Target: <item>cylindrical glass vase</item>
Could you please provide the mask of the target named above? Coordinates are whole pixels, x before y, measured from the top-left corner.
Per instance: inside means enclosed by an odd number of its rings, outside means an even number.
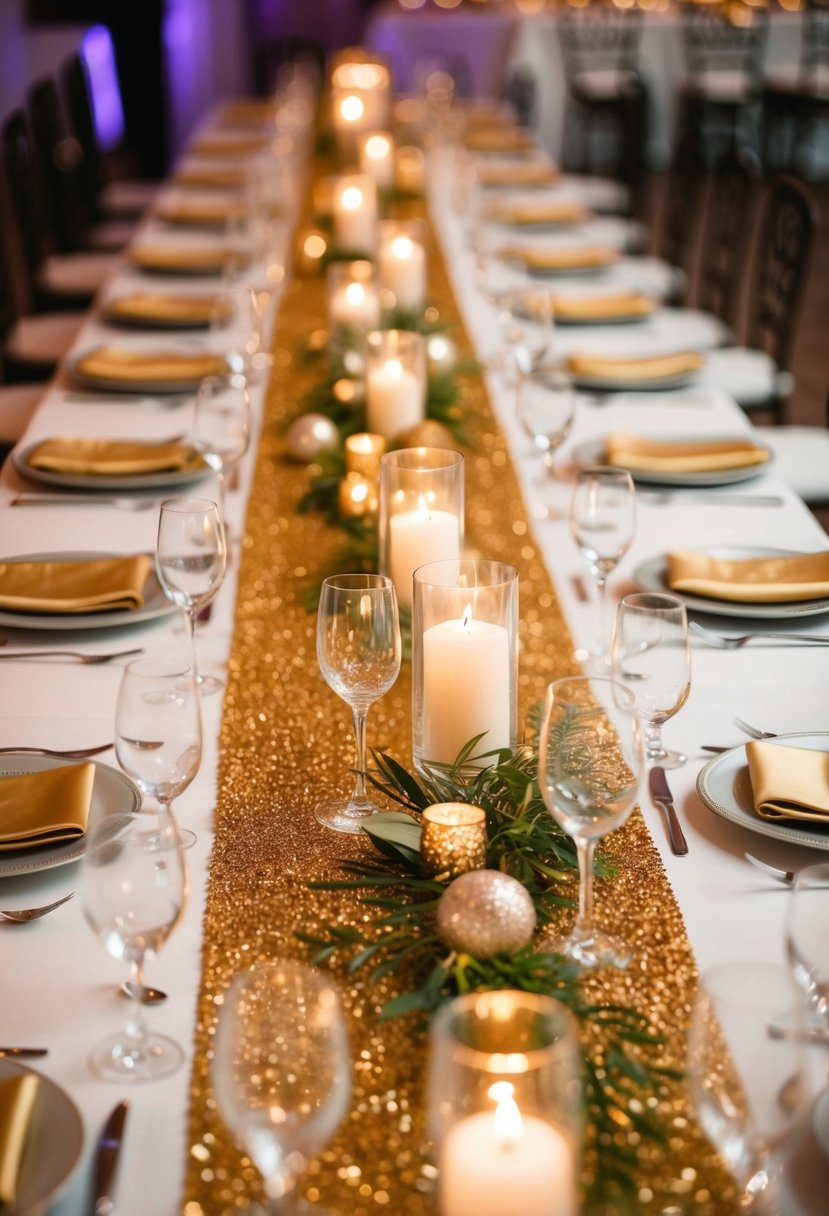
[[[426,304],[427,285],[426,235],[425,224],[422,220],[415,219],[407,221],[389,220],[379,222],[378,266],[382,305],[385,311],[422,314]]]
[[[366,339],[366,406],[368,431],[391,439],[424,419],[427,387],[425,345],[422,334],[406,330],[391,329],[370,331]]]
[[[333,193],[332,214],[334,244],[337,249],[356,255],[373,256],[376,248],[378,215],[377,188],[374,179],[367,174],[344,174],[336,180]]]
[[[380,460],[379,569],[393,579],[401,612],[411,614],[413,599],[413,575],[417,568],[431,562],[459,558],[462,551],[464,527],[464,459],[461,453],[447,449],[417,447],[388,452]]]
[[[367,332],[377,329],[380,319],[380,304],[373,264],[367,260],[332,262],[327,269],[327,296],[330,346],[335,349],[362,347]]]
[[[482,559],[465,558],[433,562],[415,570],[412,632],[413,696],[413,763],[422,774],[445,773],[456,767],[459,756],[477,739],[459,767],[459,772],[471,775],[495,760],[492,752],[516,747],[517,719],[518,627],[518,570],[505,563]]]

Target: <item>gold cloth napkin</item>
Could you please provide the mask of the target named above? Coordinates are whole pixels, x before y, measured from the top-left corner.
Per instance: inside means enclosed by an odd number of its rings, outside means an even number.
[[[706,472],[746,467],[763,463],[769,459],[769,452],[749,439],[730,439],[699,441],[660,441],[620,432],[608,434],[605,438],[605,460],[607,464],[637,471],[676,473]]]
[[[611,294],[591,296],[555,296],[553,304],[554,315],[557,320],[588,323],[597,319],[615,318],[646,317],[656,310],[656,300],[636,292],[619,292]]]
[[[573,271],[605,267],[618,260],[619,252],[611,247],[598,245],[592,246],[551,248],[546,249],[516,246],[508,246],[499,250],[499,256],[506,259],[521,262],[528,270],[547,271]]]
[[[269,147],[269,140],[264,136],[247,136],[238,138],[224,137],[217,135],[204,138],[196,142],[191,149],[193,153],[200,156],[235,157],[248,157],[264,150]]]
[[[130,252],[130,261],[140,269],[168,273],[220,273],[228,264],[241,261],[242,257],[239,251],[226,248],[207,247],[183,248],[172,246],[157,246],[141,245],[133,248]]]
[[[66,614],[138,609],[144,604],[143,591],[152,567],[152,560],[148,554],[137,554],[133,556],[72,561],[51,560],[37,561],[0,562],[0,610],[51,614]]]
[[[607,356],[573,352],[568,358],[567,363],[570,372],[577,376],[586,376],[617,381],[630,380],[636,382],[648,380],[659,380],[697,371],[703,367],[705,361],[703,356],[696,352],[687,351],[652,357]]]
[[[113,346],[100,346],[77,362],[75,371],[85,376],[102,379],[128,382],[161,381],[187,381],[200,380],[205,377],[226,375],[228,371],[226,360],[220,355],[207,353],[181,354],[170,352],[133,351]]]
[[[160,205],[156,211],[156,215],[165,222],[185,225],[190,224],[194,225],[205,224],[221,225],[232,219],[242,219],[247,213],[246,207],[239,202],[208,200],[170,202]]]
[[[533,150],[538,144],[532,133],[522,128],[505,126],[481,127],[468,131],[465,137],[466,146],[470,151],[499,153],[508,152],[520,152]]]
[[[191,445],[178,442],[165,443],[111,440],[92,438],[55,437],[40,443],[28,457],[29,467],[46,471],[87,475],[113,476],[172,471],[178,472],[198,468],[203,464],[201,456]]]
[[[667,582],[671,589],[720,600],[753,603],[778,603],[813,600],[829,596],[829,551],[791,556],[750,559],[718,559],[696,551],[676,551],[667,554]]]
[[[113,299],[107,306],[107,313],[110,317],[139,320],[201,324],[209,324],[214,320],[226,320],[230,315],[231,309],[228,301],[224,297],[213,295],[203,296],[169,295],[142,293],[134,293]]]
[[[592,214],[584,204],[576,200],[562,200],[537,203],[512,203],[506,202],[493,205],[487,212],[488,218],[500,223],[516,225],[557,224],[571,224],[582,223],[590,219]]]
[[[0,1079],[0,1211],[14,1209],[17,1197],[17,1188],[27,1137],[30,1127],[38,1090],[39,1079],[33,1072]]]
[[[793,820],[829,823],[829,753],[753,740],[745,746],[756,813],[764,819],[775,820]]]
[[[508,165],[483,165],[478,167],[477,174],[479,183],[485,186],[514,185],[545,185],[554,182],[558,176],[558,170],[555,165],[547,163],[518,163]]]
[[[39,772],[0,777],[0,851],[30,848],[39,845],[76,839],[86,832],[96,767],[91,762],[48,769]]]
[[[177,184],[204,188],[230,188],[242,186],[244,179],[241,167],[193,167],[181,170],[173,179]]]

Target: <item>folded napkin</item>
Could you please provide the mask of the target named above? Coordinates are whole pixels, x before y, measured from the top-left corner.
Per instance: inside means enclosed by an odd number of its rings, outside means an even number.
[[[184,248],[173,246],[159,246],[139,245],[130,250],[130,259],[134,265],[143,270],[170,273],[220,273],[229,264],[243,260],[240,251],[221,247],[198,247]]]
[[[93,378],[122,381],[126,383],[152,381],[188,381],[200,380],[206,377],[226,375],[229,369],[223,356],[207,353],[179,354],[175,352],[160,352],[128,350],[114,346],[100,346],[78,361],[75,367],[79,374]]]
[[[790,556],[753,559],[718,559],[693,551],[676,551],[667,554],[667,582],[671,589],[720,600],[753,603],[780,603],[812,600],[829,597],[829,549],[815,553]]]
[[[652,298],[636,292],[619,292],[611,294],[590,296],[566,296],[556,295],[554,302],[554,315],[557,320],[589,323],[594,320],[621,319],[649,316],[657,306]]]
[[[520,261],[528,270],[547,271],[576,271],[582,269],[600,268],[611,264],[619,258],[618,250],[605,246],[594,246],[547,248],[508,246],[499,250],[499,256],[507,260]]]
[[[200,156],[237,157],[247,157],[262,151],[268,147],[269,143],[267,137],[253,135],[235,138],[216,135],[202,138],[192,146],[193,153]]]
[[[477,171],[478,181],[484,186],[513,185],[536,185],[549,184],[555,181],[558,175],[558,170],[552,163],[518,163],[508,165],[480,165]]]
[[[197,296],[184,296],[138,293],[117,297],[107,305],[107,313],[110,317],[137,320],[187,323],[209,325],[213,320],[224,321],[230,317],[231,308],[227,299],[217,295]]]
[[[33,1072],[0,1079],[0,1211],[14,1210],[17,1197],[17,1189],[28,1133],[31,1125],[38,1089],[39,1079]]]
[[[745,745],[756,813],[764,819],[810,821],[829,824],[829,753],[754,740]]]
[[[201,200],[175,201],[162,204],[157,208],[156,213],[159,218],[168,223],[202,225],[206,224],[221,225],[232,219],[240,219],[247,214],[244,204],[237,202],[200,199]]]
[[[697,371],[703,367],[705,360],[701,354],[688,351],[653,357],[604,356],[584,353],[572,353],[568,359],[568,366],[573,375],[617,381],[630,380],[634,382],[650,380],[659,380]]]
[[[507,202],[493,205],[487,212],[488,218],[500,223],[516,225],[565,224],[583,223],[590,218],[591,214],[584,204],[576,200],[562,200],[537,203],[511,203]]]
[[[189,444],[177,442],[166,443],[110,440],[91,438],[55,437],[39,444],[29,455],[28,463],[31,468],[52,472],[86,475],[114,476],[161,472],[179,472],[203,467],[201,455]]]
[[[72,561],[51,560],[37,561],[0,562],[0,610],[50,614],[75,614],[137,609],[143,606],[143,591],[152,568],[152,560],[148,554],[137,554],[133,556]]]
[[[0,851],[17,850],[75,839],[85,834],[95,776],[95,764],[86,763],[47,769],[39,772],[0,777]]]
[[[243,169],[234,167],[206,167],[193,167],[181,170],[174,179],[177,184],[205,188],[217,188],[238,187],[244,184]]]
[[[730,439],[699,441],[660,441],[620,432],[605,435],[605,462],[611,465],[642,472],[689,473],[735,469],[764,463],[769,457],[769,451],[748,439]]]
[[[496,126],[492,127],[480,126],[467,132],[465,139],[466,146],[470,151],[489,152],[516,152],[533,150],[537,145],[537,141],[531,133],[523,128],[506,126]]]

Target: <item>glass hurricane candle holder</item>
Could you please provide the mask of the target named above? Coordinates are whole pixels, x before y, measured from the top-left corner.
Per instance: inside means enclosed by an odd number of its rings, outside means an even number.
[[[425,347],[422,335],[408,330],[391,329],[371,331],[366,337],[366,396],[367,430],[389,439],[422,421],[425,415],[426,389],[427,389]]]
[[[460,754],[474,738],[479,738],[470,755],[463,755],[458,771],[471,776],[494,760],[490,753],[498,749],[516,748],[518,644],[518,572],[514,567],[498,561],[465,558],[432,562],[415,570],[412,635],[413,699],[413,762],[422,775],[444,774],[455,768]]]
[[[425,307],[427,290],[426,249],[426,234],[425,225],[422,220],[400,221],[381,221],[379,228],[378,265],[382,304],[385,310],[421,313]]]
[[[376,284],[373,264],[366,260],[335,262],[329,265],[327,272],[327,298],[330,345],[334,348],[362,345],[366,333],[377,328],[380,318],[380,302]]]
[[[463,803],[439,803],[424,808],[421,817],[422,831],[420,849],[421,869],[426,876],[450,878],[472,870],[485,868],[487,846],[486,815],[483,808]]]
[[[431,1025],[428,1094],[430,1132],[437,1151],[441,1216],[502,1216],[510,1211],[525,1216],[575,1216],[581,1124],[581,1060],[576,1026],[571,1013],[559,1002],[548,996],[511,990],[473,993],[456,998],[438,1011]]]
[[[381,459],[386,449],[386,442],[383,437],[369,432],[362,432],[346,437],[344,444],[344,456],[346,473],[356,473],[379,482]]]
[[[334,187],[332,206],[334,245],[339,249],[372,256],[376,247],[378,214],[377,189],[374,179],[366,174],[348,174],[338,178]]]
[[[462,550],[464,526],[464,457],[459,453],[448,449],[417,447],[386,453],[380,461],[379,569],[392,578],[401,610],[408,615],[412,611],[414,570],[428,562],[459,558]]]
[[[358,141],[358,155],[360,172],[373,177],[380,191],[390,191],[394,184],[395,162],[394,140],[389,132],[374,131],[361,136]]]
[[[330,64],[331,121],[340,158],[348,163],[356,163],[358,141],[361,134],[389,129],[391,118],[391,72],[385,59],[368,48],[350,47],[338,52]]]

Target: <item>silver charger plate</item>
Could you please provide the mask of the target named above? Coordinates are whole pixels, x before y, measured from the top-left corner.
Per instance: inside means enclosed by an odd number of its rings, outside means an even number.
[[[23,1156],[15,1204],[8,1211],[8,1216],[41,1216],[64,1188],[80,1159],[84,1140],[83,1122],[78,1109],[63,1089],[41,1073],[11,1059],[0,1058],[0,1079],[8,1079],[31,1074],[39,1079],[28,1141]]]
[[[211,475],[211,469],[204,463],[198,468],[179,471],[116,475],[95,475],[43,470],[30,466],[29,457],[44,440],[40,440],[21,449],[15,449],[12,459],[17,472],[23,477],[36,482],[57,487],[75,489],[129,492],[131,490],[149,490],[159,488],[186,486]]]
[[[673,590],[667,586],[667,555],[660,554],[641,563],[633,572],[633,579],[640,589],[648,591],[667,592],[678,595],[689,609],[713,615],[769,620],[819,615],[829,611],[829,598],[807,601],[797,601],[785,603],[746,603],[705,598]],[[734,560],[803,556],[796,551],[752,546],[719,545],[699,549],[710,557]]]
[[[753,832],[787,842],[829,851],[829,818],[825,829],[819,824],[805,822],[798,826],[792,821],[775,822],[760,818],[754,811],[751,785],[745,747],[742,745],[712,758],[700,772],[697,778],[697,792],[707,807],[724,818]],[[829,751],[829,734],[822,732],[808,732],[801,734],[787,734],[765,741],[777,746],[789,746],[818,751]]]
[[[33,773],[80,763],[93,763],[96,769],[90,806],[90,816],[107,814],[124,816],[137,813],[141,807],[141,793],[133,781],[119,770],[99,761],[45,756],[22,750],[0,756],[0,777]],[[86,851],[86,835],[70,841],[21,850],[0,850],[0,878],[21,876],[57,867],[78,860]]]
[[[89,375],[78,370],[78,366],[96,347],[70,354],[64,361],[64,369],[70,379],[80,387],[95,390],[102,390],[120,393],[138,393],[178,394],[186,392],[196,392],[203,377],[163,379],[135,379],[126,381],[117,377],[112,378]],[[229,361],[225,360],[226,369],[228,374],[233,370]],[[211,353],[200,349],[194,354],[206,354]],[[178,353],[170,350],[169,354]]]
[[[95,630],[129,626],[162,617],[178,610],[165,594],[152,569],[144,588],[144,605],[139,609],[71,614],[58,614],[0,611],[0,627],[48,631]],[[45,561],[86,561],[102,558],[121,556],[111,552],[85,551],[57,551],[2,558],[6,562]]]
[[[762,474],[769,466],[771,459],[771,450],[764,445],[760,445],[770,456],[763,464],[708,472],[659,472],[628,468],[635,483],[665,485],[688,488],[736,484],[750,480]],[[598,438],[583,442],[575,447],[571,456],[577,468],[585,468],[603,464],[605,460],[605,441]],[[684,442],[705,441],[703,436],[664,436],[664,442]],[[716,436],[717,440],[727,441],[732,439],[736,440],[745,437],[731,436]],[[623,468],[627,466],[613,466]]]
[[[647,377],[640,380],[629,378],[617,379],[619,378],[573,373],[573,383],[579,388],[593,391],[606,392],[624,391],[647,392],[669,391],[686,387],[696,382],[700,369],[657,378]]]

